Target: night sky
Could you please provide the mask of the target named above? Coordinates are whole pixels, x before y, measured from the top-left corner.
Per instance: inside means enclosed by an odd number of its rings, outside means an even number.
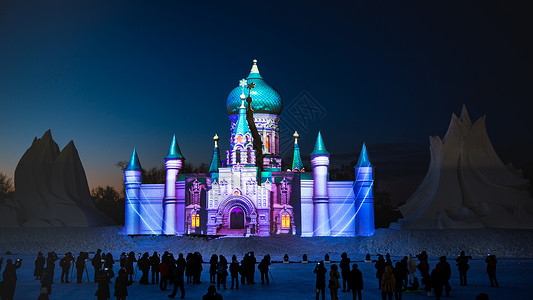
[[[519,165],[533,159],[533,123],[530,119],[533,94],[533,32],[531,7],[512,1],[440,1],[363,1],[284,1],[280,2],[250,1],[242,2],[212,1],[36,1],[2,0],[0,6],[0,171],[12,177],[17,163],[34,138],[49,129],[61,149],[73,139],[85,168],[90,186],[107,185],[120,186],[124,176],[114,163],[128,159],[134,146],[144,167],[161,166],[175,132],[184,157],[194,165],[210,161],[215,133],[220,136],[222,151],[228,148],[229,126],[225,105],[227,95],[249,72],[253,59],[258,59],[261,76],[281,93],[285,107],[301,105],[303,96],[315,103],[313,113],[302,122],[294,122],[294,112],[283,111],[281,126],[299,131],[302,155],[312,151],[317,132],[321,130],[333,163],[341,164],[355,160],[365,140],[381,184],[398,200],[414,190],[424,176],[429,162],[428,135],[444,136],[452,113],[459,114],[465,103],[473,121],[486,113],[488,134],[503,161]],[[284,140],[290,142],[292,132],[284,131]]]

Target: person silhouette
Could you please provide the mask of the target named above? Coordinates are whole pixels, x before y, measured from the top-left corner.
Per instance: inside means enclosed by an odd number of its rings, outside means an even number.
[[[223,298],[221,294],[217,293],[216,288],[214,285],[210,285],[208,288],[208,292],[203,296],[202,300],[222,300]]]
[[[325,276],[327,272],[327,270],[324,265],[324,261],[320,261],[316,266],[313,272],[316,274],[316,300],[319,300],[319,295],[321,292],[322,296],[322,300],[326,299],[325,298],[325,289],[326,285],[325,280]]]
[[[353,264],[352,266],[352,270],[350,272],[350,287],[352,291],[353,295],[353,300],[358,300],[356,299],[362,300],[362,295],[361,291],[362,291],[364,285],[362,272],[358,269],[358,265],[357,264]]]

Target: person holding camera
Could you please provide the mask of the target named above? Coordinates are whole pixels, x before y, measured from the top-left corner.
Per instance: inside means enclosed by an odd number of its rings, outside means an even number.
[[[471,256],[466,256],[464,251],[461,251],[459,256],[458,256],[456,260],[460,278],[460,285],[462,286],[466,286],[467,284],[467,272],[469,268],[468,260],[472,258]]]
[[[324,266],[324,261],[320,261],[316,266],[313,272],[316,274],[316,300],[319,300],[319,295],[321,292],[322,296],[322,300],[325,300],[325,289],[326,285],[325,280],[325,276],[327,272],[327,270]]]
[[[147,285],[149,284],[148,277],[150,266],[149,253],[145,252],[138,262],[138,268],[141,270],[142,274],[141,278],[139,282],[140,284]]]
[[[108,274],[113,274],[114,277],[113,266],[115,262],[112,254],[108,252],[103,258],[104,262],[104,268],[107,270]]]
[[[17,277],[16,270],[20,267],[22,263],[22,259],[17,259],[15,263],[13,263],[12,259],[7,259],[5,268],[3,272],[3,294],[4,300],[13,300],[15,292]]]
[[[70,268],[71,267],[71,263],[74,259],[71,252],[67,252],[64,257],[60,260],[60,266],[62,269],[61,279],[61,283],[69,283],[68,277]]]
[[[488,255],[488,256],[485,260],[485,261],[487,265],[486,272],[488,275],[490,281],[491,287],[499,287],[498,282],[496,278],[496,268],[497,260],[495,255]]]

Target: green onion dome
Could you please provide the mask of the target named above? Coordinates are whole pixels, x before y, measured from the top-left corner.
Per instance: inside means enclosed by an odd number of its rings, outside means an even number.
[[[254,83],[255,87],[251,91],[253,113],[261,113],[279,115],[281,114],[283,105],[281,96],[278,91],[266,83],[266,82],[260,75],[257,65],[257,60],[254,60],[252,68],[250,73],[246,80],[248,84]],[[238,114],[242,101],[240,97],[243,92],[243,86],[238,86],[231,91],[228,96],[226,105],[229,116],[230,115]],[[244,92],[247,97],[248,95],[248,91],[246,88]]]

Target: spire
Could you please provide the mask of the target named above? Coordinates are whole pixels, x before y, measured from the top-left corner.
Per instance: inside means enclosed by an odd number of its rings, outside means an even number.
[[[244,136],[246,133],[250,133],[248,125],[246,118],[246,108],[244,102],[245,96],[243,93],[241,96],[241,105],[239,109],[239,115],[235,128],[234,135],[235,137],[238,133]]]
[[[357,165],[354,167],[370,167],[372,166],[368,157],[368,156],[365,143],[363,143],[363,145],[359,158]]]
[[[212,160],[209,169],[209,173],[214,173],[218,172],[219,167],[221,167],[220,155],[219,154],[218,142],[219,138],[217,134],[214,135],[213,139],[215,142],[215,143]]]
[[[313,152],[310,154],[311,156],[316,155],[329,155],[329,152],[327,152],[326,148],[323,141],[321,134],[321,132],[319,131]]]
[[[136,150],[134,147],[133,151],[130,161],[126,169],[126,171],[141,171],[141,168],[139,159],[136,152]]]
[[[176,139],[175,134],[174,134],[170,148],[168,153],[165,159],[184,159],[184,158],[181,153],[179,146]]]
[[[258,79],[262,78],[259,72],[257,64],[257,59],[255,59],[254,58],[253,63],[250,73],[248,77],[248,79]]]
[[[293,135],[293,136],[295,139],[294,149],[292,167],[292,171],[299,170],[297,171],[302,171],[304,167],[303,166],[303,161],[302,163],[299,147],[297,141],[297,140],[299,136],[296,130],[295,132]]]
[[[469,128],[472,127],[472,123],[468,113],[465,105],[463,103],[462,111],[460,116],[460,120],[468,126]]]

